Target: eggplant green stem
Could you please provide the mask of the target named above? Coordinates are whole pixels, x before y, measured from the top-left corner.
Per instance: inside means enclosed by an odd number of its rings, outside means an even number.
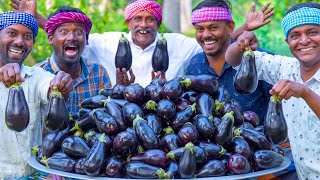
[[[156,110],[157,104],[155,101],[151,100],[149,100],[146,105],[146,108],[150,110]]]
[[[89,138],[90,138],[96,134],[96,132],[94,131],[91,131],[87,132],[84,136],[84,137],[88,142]]]
[[[50,168],[48,164],[48,160],[51,158],[47,158],[44,156],[45,157],[41,157],[43,158],[39,161],[47,167]]]
[[[194,103],[191,105],[192,111],[193,112],[197,111],[196,110],[196,103]]]
[[[273,103],[281,103],[281,99],[276,95],[272,95],[270,98]]]
[[[35,145],[37,146],[34,146],[31,150],[34,155],[38,155],[37,154],[39,151],[39,145]]]
[[[240,128],[236,128],[233,132],[234,136],[237,137],[235,136],[240,136]]]
[[[50,98],[55,96],[59,97],[63,99],[63,97],[61,93],[58,89],[53,89],[55,90],[51,91],[50,96]]]
[[[133,121],[133,128],[135,128],[137,121],[142,120],[146,121],[142,118],[141,118],[139,114],[137,114],[135,119]]]
[[[18,83],[15,83],[11,85],[10,88],[14,88],[18,89],[20,86]]]
[[[163,130],[165,133],[165,135],[174,134],[174,130],[172,129],[173,128],[169,126],[163,129]]]
[[[243,55],[244,58],[246,55],[250,55],[251,57],[255,57],[254,53],[249,47],[249,50],[246,50]]]
[[[99,138],[99,141],[103,143],[106,143],[106,136],[104,132]]]
[[[230,112],[225,114],[222,118],[223,119],[224,118],[228,118],[232,119],[233,122],[234,120],[234,111],[230,111]]]
[[[167,42],[166,38],[165,38],[163,34],[164,33],[160,34],[159,41],[160,41],[164,44],[168,43]]]
[[[172,159],[170,160],[175,160],[175,156],[173,152],[171,151],[166,154],[167,158]]]
[[[180,81],[180,85],[181,84],[188,88],[189,86],[190,88],[192,81],[191,83],[191,79],[187,78],[184,80]]]
[[[223,147],[219,145],[221,147],[221,151],[219,152],[220,156],[224,155],[227,151],[227,150],[223,148]]]
[[[137,148],[137,152],[140,153],[140,152],[144,152],[144,148],[142,146],[138,146]]]
[[[183,152],[187,149],[188,149],[192,152],[190,153],[194,153],[195,149],[195,147],[193,143],[191,142],[190,142],[186,144],[183,150]]]

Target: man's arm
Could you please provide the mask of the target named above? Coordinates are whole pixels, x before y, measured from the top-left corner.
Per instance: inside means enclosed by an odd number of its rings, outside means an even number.
[[[235,30],[234,31],[232,37],[233,39],[237,39],[244,31],[252,31],[261,27],[271,22],[270,16],[271,17],[274,13],[274,7],[270,7],[269,9],[270,3],[270,2],[264,5],[259,11],[255,12],[255,10],[256,4],[253,2],[249,11],[246,18],[246,22],[241,26]]]

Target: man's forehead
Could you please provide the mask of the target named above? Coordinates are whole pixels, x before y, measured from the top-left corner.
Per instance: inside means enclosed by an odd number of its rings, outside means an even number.
[[[21,24],[13,24],[9,26],[8,26],[2,30],[7,31],[7,30],[22,31],[26,31],[26,33],[34,34],[33,33],[33,32],[30,28],[25,25]]]
[[[58,28],[63,27],[68,27],[75,26],[84,28],[84,24],[77,22],[65,22],[67,23],[60,24],[58,27]]]
[[[314,24],[308,24],[300,26],[299,26],[292,29],[289,33],[297,32],[299,31],[303,31],[308,30],[306,31],[313,30],[318,30],[320,29],[320,25]]]
[[[143,10],[144,11],[141,11],[135,14],[133,17],[139,17],[144,16],[156,18],[154,15],[147,11]]]

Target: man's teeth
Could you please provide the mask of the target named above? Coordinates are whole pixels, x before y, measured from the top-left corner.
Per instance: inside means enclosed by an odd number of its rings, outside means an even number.
[[[303,52],[313,50],[311,49],[315,49],[312,47],[311,48],[301,49],[299,50]]]
[[[214,40],[210,41],[204,41],[205,46],[206,45],[210,45],[215,43],[217,41],[212,41]]]
[[[140,33],[145,34],[147,33],[147,31],[141,30],[140,29]]]
[[[9,49],[10,52],[14,54],[18,54],[16,55],[21,54],[22,54],[23,51],[21,51],[13,49]]]

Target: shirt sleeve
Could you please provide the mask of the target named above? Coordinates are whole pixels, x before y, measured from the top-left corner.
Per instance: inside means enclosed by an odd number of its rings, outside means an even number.
[[[48,100],[48,93],[50,86],[50,81],[54,78],[54,74],[50,73],[39,67],[33,67],[33,81],[36,82],[35,90],[36,92],[37,90],[39,99],[42,104],[47,104]]]

